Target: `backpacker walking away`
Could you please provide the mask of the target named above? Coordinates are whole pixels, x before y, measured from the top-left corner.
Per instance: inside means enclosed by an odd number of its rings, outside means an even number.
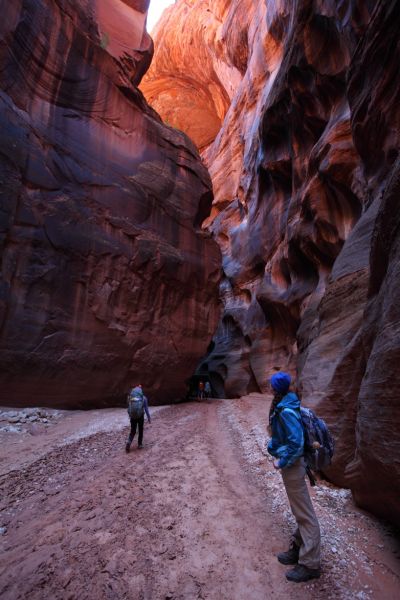
[[[297,522],[297,528],[292,537],[290,548],[287,552],[283,552],[277,555],[278,561],[286,565],[297,565],[286,573],[287,580],[295,582],[303,582],[320,576],[320,528],[309,494],[305,480],[306,470],[306,463],[304,455],[304,428],[302,423],[299,397],[293,392],[289,392],[291,378],[287,373],[279,372],[271,376],[270,383],[275,394],[271,407],[269,417],[270,430],[272,438],[268,446],[268,452],[275,457],[274,464],[275,469],[280,470],[292,512]]]
[[[130,420],[131,428],[130,433],[125,448],[126,452],[129,453],[131,444],[136,433],[137,425],[139,430],[138,439],[138,448],[142,448],[143,444],[144,417],[144,413],[146,413],[148,423],[151,423],[151,419],[148,407],[148,401],[146,397],[143,393],[142,386],[138,385],[129,392],[127,401],[128,405],[127,408]]]

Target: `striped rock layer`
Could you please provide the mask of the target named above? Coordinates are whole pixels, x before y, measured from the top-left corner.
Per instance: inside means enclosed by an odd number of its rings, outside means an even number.
[[[209,213],[212,199],[210,179],[194,145],[184,134],[164,125],[136,88],[152,59],[153,43],[145,29],[148,0],[1,0],[0,33],[0,240],[2,257],[0,279],[0,403],[6,405],[45,405],[64,408],[98,406],[122,402],[130,385],[141,383],[153,403],[164,403],[178,399],[186,393],[186,382],[208,345],[219,318],[220,253],[217,245],[199,226]]]

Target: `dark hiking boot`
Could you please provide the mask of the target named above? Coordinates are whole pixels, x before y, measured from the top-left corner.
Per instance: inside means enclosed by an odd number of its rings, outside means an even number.
[[[143,444],[138,444],[138,449],[142,449],[143,448]]]
[[[292,543],[288,551],[279,553],[277,556],[278,561],[282,564],[287,565],[294,565],[298,563],[299,555],[299,551],[300,549],[296,544]]]
[[[130,444],[128,443],[126,443],[125,449],[126,453],[129,453],[130,449]]]
[[[291,570],[286,573],[286,577],[289,581],[298,583],[301,582],[305,582],[311,579],[320,577],[320,569],[311,569],[302,564],[298,564]]]

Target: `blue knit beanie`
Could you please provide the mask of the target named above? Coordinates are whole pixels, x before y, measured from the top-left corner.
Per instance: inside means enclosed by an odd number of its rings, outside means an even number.
[[[291,378],[290,375],[284,372],[280,371],[275,374],[270,378],[270,382],[273,389],[277,392],[283,394],[287,393],[291,382]]]

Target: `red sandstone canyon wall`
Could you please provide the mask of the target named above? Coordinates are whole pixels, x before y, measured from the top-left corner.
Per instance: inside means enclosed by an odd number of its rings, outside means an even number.
[[[222,250],[224,276],[220,287],[225,309],[208,355],[202,360],[201,369],[223,379],[228,397],[264,389],[273,368],[283,368],[297,373],[305,404],[316,408],[327,420],[337,440],[336,460],[329,475],[333,481],[351,487],[358,503],[399,523],[400,400],[397,362],[400,358],[397,280],[397,245],[399,113],[398,105],[399,7],[397,2],[306,0],[276,2],[272,0],[192,1],[176,0],[155,33],[156,56],[140,87],[161,115],[194,138],[209,169],[214,189],[213,211],[206,223]]]
[[[114,404],[123,399],[128,385],[141,382],[152,402],[167,403],[185,395],[186,381],[206,349],[218,321],[219,305],[220,252],[217,245],[200,226],[209,213],[212,196],[210,178],[192,142],[182,133],[164,125],[136,88],[151,61],[154,44],[145,29],[148,0],[2,0],[0,31],[0,219],[1,266],[0,295],[0,402],[5,405],[47,405],[61,407],[84,407]]]
[[[398,62],[400,55],[400,7],[396,1],[377,3],[372,12],[370,22],[353,55],[348,74],[347,93],[350,107],[352,135],[360,161],[359,177],[363,184],[363,213],[349,236],[333,267],[328,286],[320,305],[316,311],[313,325],[303,339],[304,349],[300,365],[302,381],[308,397],[334,424],[337,441],[335,462],[330,475],[337,481],[351,487],[358,504],[379,515],[400,523],[399,495],[400,491],[400,375],[398,364],[400,358],[399,249],[399,184],[400,110],[397,98],[400,85]]]
[[[169,10],[155,33],[157,52],[140,88],[166,120],[173,104],[175,124],[190,135],[198,114],[194,108],[188,120],[186,88],[190,88],[190,98],[198,97],[201,109],[203,93],[211,81],[218,94],[207,94],[216,111],[223,96],[231,100],[222,113],[223,120],[219,131],[209,130],[209,143],[201,149],[212,178],[214,193],[212,214],[207,224],[222,248],[224,274],[221,291],[224,304],[224,314],[214,341],[215,346],[207,361],[208,368],[224,377],[227,396],[238,395],[266,388],[266,372],[273,366],[294,370],[298,354],[297,333],[299,326],[322,297],[334,262],[363,209],[364,191],[359,180],[360,159],[353,142],[346,86],[346,79],[352,55],[370,17],[367,4],[346,3],[338,10],[334,3],[241,1],[212,2],[204,0],[189,3],[179,1]],[[169,79],[165,104],[165,77]],[[208,122],[202,118],[201,124],[204,129]]]

